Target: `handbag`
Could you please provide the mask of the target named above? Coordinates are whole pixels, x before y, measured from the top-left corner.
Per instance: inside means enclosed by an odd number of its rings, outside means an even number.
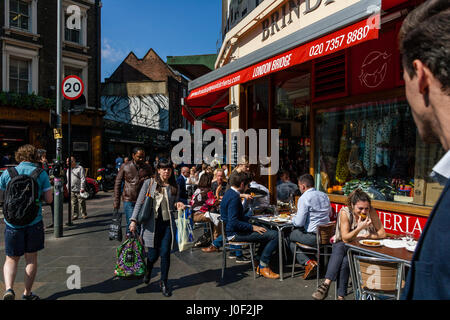
[[[178,219],[174,222],[176,222],[177,232],[177,240],[179,251],[182,252],[190,248],[194,245],[195,240],[194,239],[193,230],[190,221],[190,219],[185,210],[178,210]]]
[[[113,214],[113,218],[111,223],[109,227],[109,231],[108,236],[109,234],[109,240],[118,240],[116,241],[122,242],[122,233],[121,216],[119,215],[118,210],[115,210]]]
[[[137,219],[137,223],[139,224],[143,224],[147,222],[150,218],[154,207],[154,199],[153,197],[156,186],[156,183],[154,183],[153,178],[151,181],[145,197],[144,203],[141,207],[139,213],[138,211]]]

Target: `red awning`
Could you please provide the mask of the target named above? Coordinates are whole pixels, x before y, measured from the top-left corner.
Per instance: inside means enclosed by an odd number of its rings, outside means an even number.
[[[228,89],[235,85],[248,82],[311,60],[328,55],[364,42],[370,40],[378,38],[380,23],[380,14],[376,15],[312,41],[240,70],[213,81],[207,84],[194,89],[190,93],[186,100],[186,104],[183,108],[183,116],[191,122],[195,120],[204,120],[203,128],[206,129],[215,127],[221,129],[228,128],[228,115],[223,109],[228,103]]]
[[[224,132],[224,130],[228,128],[228,114],[224,109],[225,106],[229,104],[229,92],[227,88],[223,90],[217,91],[205,96],[190,99],[186,99],[186,105],[183,106],[182,110],[182,114],[186,119],[192,123],[197,120],[199,121],[203,121],[203,129],[206,130],[212,128],[216,128]]]

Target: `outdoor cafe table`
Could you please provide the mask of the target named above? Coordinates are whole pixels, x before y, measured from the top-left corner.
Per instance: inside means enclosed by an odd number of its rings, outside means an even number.
[[[286,219],[280,218],[276,216],[263,215],[259,216],[251,216],[255,223],[256,222],[260,224],[266,225],[272,228],[276,228],[278,232],[279,259],[279,267],[280,281],[283,281],[283,242],[284,238],[283,234],[283,230],[287,228],[292,228],[294,227],[290,219]],[[275,222],[276,219],[287,220],[282,222]]]
[[[348,252],[347,252],[350,269],[352,280],[353,292],[357,293],[356,273],[355,266],[354,256],[360,254],[376,258],[396,260],[402,264],[402,268],[405,266],[410,267],[413,254],[413,252],[409,251],[404,247],[400,248],[390,248],[385,246],[375,247],[371,247],[363,245],[359,242],[364,238],[357,238],[351,242],[345,244],[348,248]]]

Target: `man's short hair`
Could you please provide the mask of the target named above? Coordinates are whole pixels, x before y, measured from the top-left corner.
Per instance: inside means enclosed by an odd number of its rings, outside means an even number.
[[[414,60],[418,59],[426,66],[441,83],[445,92],[450,93],[450,0],[428,0],[413,10],[405,19],[399,33],[399,45],[402,56],[402,64],[411,79],[416,75],[413,64]]]
[[[298,182],[305,185],[309,188],[314,187],[314,179],[312,175],[310,174],[303,174],[298,178]]]
[[[230,185],[236,187],[236,188],[240,187],[241,183],[244,182],[244,185],[248,185],[251,182],[249,176],[246,172],[237,172],[231,177],[230,181]]]
[[[134,155],[140,151],[144,152],[145,154],[145,151],[143,147],[136,146],[138,147],[134,147],[132,150],[132,155]]]

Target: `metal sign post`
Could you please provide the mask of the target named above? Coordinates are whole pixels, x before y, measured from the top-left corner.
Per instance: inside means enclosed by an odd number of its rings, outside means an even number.
[[[68,111],[68,156],[69,162],[67,170],[68,170],[68,203],[69,201],[68,210],[68,219],[67,226],[72,226],[72,211],[71,200],[72,196],[71,191],[72,185],[71,181],[72,169],[71,165],[72,149],[71,132],[72,128],[71,123],[71,116],[72,112],[77,111],[83,111],[84,107],[81,109],[75,110],[77,106],[82,106],[86,104],[86,100],[83,95],[84,89],[84,84],[82,80],[77,76],[73,75],[69,75],[63,80],[62,85],[62,93],[65,99],[64,101]]]
[[[63,173],[62,166],[62,134],[55,137],[56,139],[56,160],[54,186],[54,234],[55,238],[59,238],[63,236],[63,198],[64,200],[63,183],[61,173]],[[61,1],[57,1],[57,56],[56,95],[57,130],[61,133],[62,131],[62,123],[61,90],[60,92],[61,84],[61,34],[62,36],[61,27],[62,18]]]

